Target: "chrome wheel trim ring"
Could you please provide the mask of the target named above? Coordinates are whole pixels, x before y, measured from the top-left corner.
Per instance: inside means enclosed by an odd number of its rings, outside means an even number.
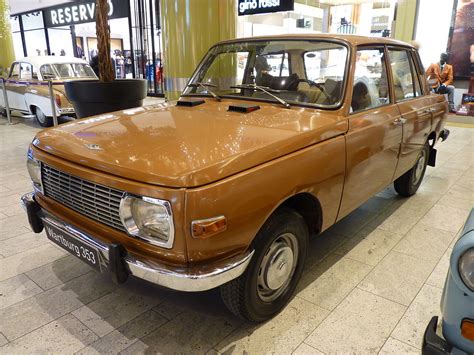
[[[36,112],[36,116],[39,122],[44,123],[46,122],[46,117],[44,113],[38,108],[35,110],[37,110]]]
[[[264,302],[271,302],[278,298],[287,288],[290,283],[295,271],[298,259],[298,242],[296,236],[291,233],[284,233],[276,238],[267,250],[260,264],[257,280],[257,292],[260,299]]]
[[[426,159],[426,155],[425,150],[423,150],[420,157],[419,158],[415,167],[413,178],[413,184],[415,185],[420,181],[423,171],[425,164]]]

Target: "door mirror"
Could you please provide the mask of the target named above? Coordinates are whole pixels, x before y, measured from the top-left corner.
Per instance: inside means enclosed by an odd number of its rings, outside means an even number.
[[[42,73],[43,79],[46,80],[51,80],[55,78],[54,74],[50,73]]]

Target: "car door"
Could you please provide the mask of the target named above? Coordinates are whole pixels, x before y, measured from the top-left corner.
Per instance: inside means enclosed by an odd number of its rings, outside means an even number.
[[[8,102],[11,110],[12,109],[18,110],[20,106],[20,99],[23,95],[21,94],[20,73],[20,63],[15,61],[12,65],[8,79],[6,83]]]
[[[342,218],[385,187],[391,183],[397,165],[399,150],[402,138],[402,127],[399,110],[390,94],[385,46],[359,47],[355,54],[355,65],[353,65],[351,107],[348,119],[349,129],[346,138],[346,174],[343,195],[338,219]]]
[[[431,130],[432,113],[430,108],[429,99],[424,93],[419,78],[418,71],[412,56],[412,49],[401,47],[388,47],[388,57],[390,62],[391,74],[394,90],[394,97],[401,114],[403,125],[403,136],[398,164],[394,178],[397,178],[413,167],[419,155],[422,148],[426,141]]]

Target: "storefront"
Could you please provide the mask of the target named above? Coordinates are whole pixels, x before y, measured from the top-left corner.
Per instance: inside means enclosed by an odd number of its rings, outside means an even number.
[[[274,34],[297,33],[333,33],[354,34],[368,36],[382,36],[389,37],[392,31],[392,24],[395,16],[396,0],[381,1],[367,0],[270,0],[263,1],[251,0],[239,0],[239,12],[238,31],[239,36],[256,36]]]
[[[80,57],[90,62],[97,53],[97,38],[95,28],[95,1],[77,1],[10,16],[16,57],[43,55],[62,55]],[[162,96],[164,92],[162,72],[163,72],[158,0],[131,0],[127,1],[111,0],[109,4],[110,8],[111,54],[114,64],[117,78],[145,78],[148,82],[148,94],[154,96]]]

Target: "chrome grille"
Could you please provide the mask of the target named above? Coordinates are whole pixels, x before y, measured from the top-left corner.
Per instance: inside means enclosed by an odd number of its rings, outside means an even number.
[[[68,174],[47,165],[41,164],[42,175],[42,179],[45,196],[49,197],[60,203],[85,216],[122,231],[126,231],[119,217],[119,208],[122,196],[124,192],[91,182]]]

